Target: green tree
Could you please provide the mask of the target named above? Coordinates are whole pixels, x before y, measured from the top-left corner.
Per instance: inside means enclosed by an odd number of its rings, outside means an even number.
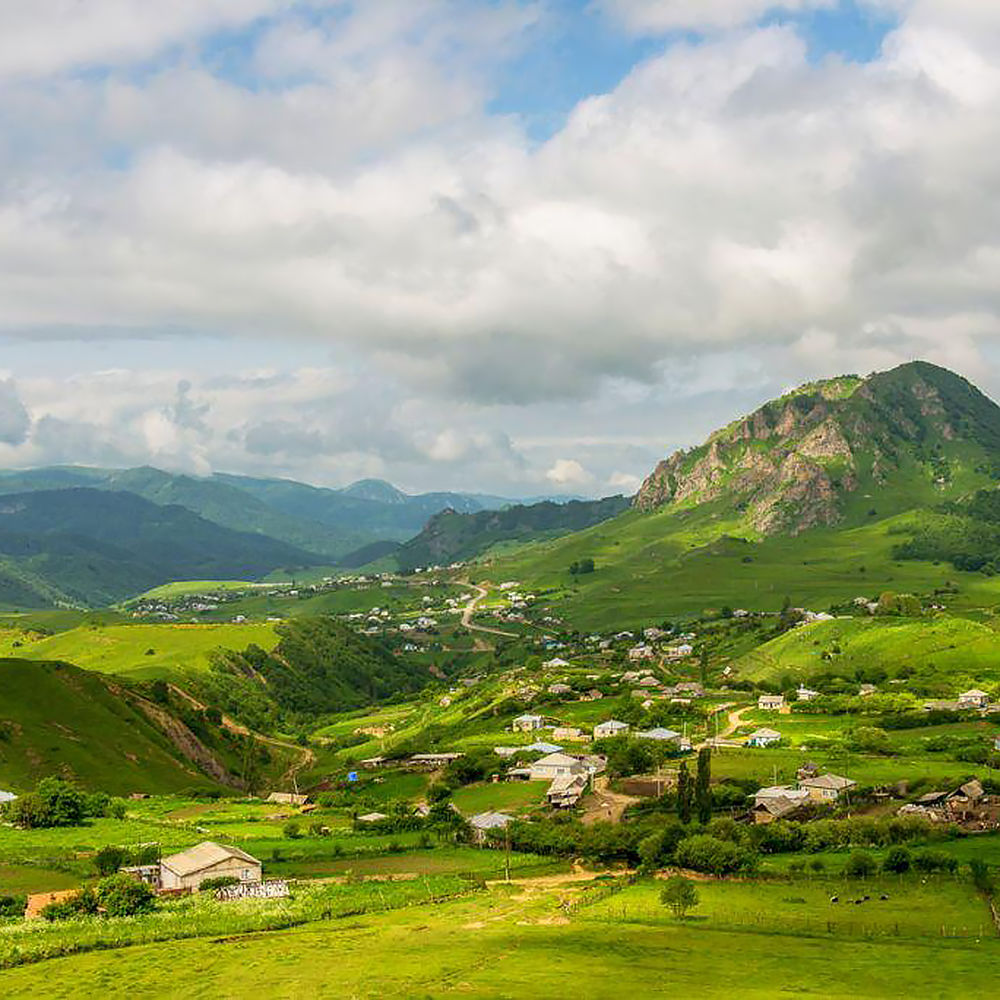
[[[703,687],[707,687],[708,683],[709,654],[707,646],[702,646],[699,655],[699,664],[700,682]]]
[[[99,882],[96,891],[97,900],[108,916],[115,917],[131,916],[151,912],[155,907],[155,896],[153,890],[147,885],[122,872],[106,877]]]
[[[301,835],[299,824],[293,820],[284,825],[283,832],[284,836],[288,839],[298,839]]]
[[[865,878],[875,874],[878,866],[873,856],[865,851],[858,850],[851,853],[845,865],[844,874],[851,878]]]
[[[665,885],[660,894],[660,902],[671,909],[676,917],[683,918],[688,910],[697,906],[699,902],[699,895],[693,882],[689,879],[682,876],[674,876],[667,880]]]
[[[695,801],[699,822],[706,825],[711,818],[713,804],[711,786],[711,750],[706,747],[699,750],[697,761],[697,768],[695,786]]]
[[[679,766],[677,792],[677,805],[678,815],[682,823],[686,824],[690,822],[692,815],[692,803],[693,791],[686,761],[682,761]]]
[[[80,824],[85,814],[85,801],[83,793],[73,785],[63,779],[50,777],[39,782],[36,792],[43,804],[48,815],[48,826],[75,826]]]
[[[123,848],[112,845],[107,845],[99,850],[94,857],[95,868],[100,875],[105,876],[111,875],[117,872],[126,861],[126,852]]]
[[[912,858],[911,853],[907,848],[900,846],[895,846],[888,851],[883,861],[882,868],[885,872],[900,874],[910,870],[912,863]]]

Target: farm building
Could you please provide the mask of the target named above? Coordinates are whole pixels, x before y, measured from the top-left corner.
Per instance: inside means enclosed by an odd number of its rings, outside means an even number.
[[[758,699],[758,709],[766,711],[779,711],[785,707],[784,695],[779,695],[761,694]]]
[[[561,753],[552,753],[542,758],[530,765],[530,780],[551,780],[558,777],[581,775],[586,775],[588,769],[577,758]]]
[[[187,850],[160,860],[160,888],[166,890],[196,890],[206,879],[220,877],[234,877],[243,882],[259,882],[262,878],[262,862],[236,847],[219,845],[213,842],[204,842]]]
[[[611,737],[620,736],[628,733],[630,728],[628,724],[615,719],[611,719],[600,723],[595,726],[593,732],[595,739],[607,738]]]
[[[798,701],[807,702],[815,698],[820,696],[820,692],[808,688],[800,684],[800,685],[796,692],[796,697]]]
[[[513,818],[509,815],[497,812],[485,812],[470,817],[469,823],[473,831],[473,838],[478,845],[485,842],[490,831],[504,829]]]
[[[524,714],[513,719],[511,728],[515,731],[533,731],[543,728],[545,723],[543,717],[539,715],[528,714]]]
[[[587,776],[580,774],[558,777],[554,779],[546,793],[546,799],[549,805],[555,808],[570,808],[576,804],[585,792],[588,781]]]
[[[754,805],[751,811],[754,823],[759,824],[767,824],[779,819],[785,818],[800,809],[803,804],[801,800],[788,798],[784,796],[779,796],[772,798],[767,798]]]
[[[831,774],[824,774],[819,776],[802,779],[799,786],[808,791],[810,798],[819,801],[837,801],[842,793],[854,786],[856,782],[848,778]]]
[[[959,694],[959,704],[964,708],[973,708],[984,709],[989,707],[990,699],[987,693],[978,689],[972,689]]]
[[[298,806],[302,806],[307,804],[309,800],[309,796],[305,794],[272,791],[268,796],[266,802],[271,803]]]
[[[767,747],[779,742],[782,738],[780,732],[766,727],[761,727],[749,735],[746,741],[746,746],[760,748]]]

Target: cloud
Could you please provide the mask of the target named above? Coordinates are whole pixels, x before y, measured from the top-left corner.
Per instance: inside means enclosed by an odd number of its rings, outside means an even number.
[[[20,398],[16,384],[10,379],[0,380],[0,442],[9,445],[20,445],[26,440],[31,426],[31,418]]]
[[[656,33],[687,29],[707,29],[730,28],[752,23],[771,11],[793,12],[836,7],[840,0],[743,0],[598,0],[598,5],[623,22],[629,30],[639,33]]]
[[[593,482],[593,475],[584,468],[578,461],[571,459],[558,459],[546,473],[546,478],[552,483],[558,486],[583,486]]]

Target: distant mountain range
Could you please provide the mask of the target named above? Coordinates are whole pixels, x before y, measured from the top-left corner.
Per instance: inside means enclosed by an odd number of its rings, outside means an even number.
[[[294,570],[320,565],[360,566],[395,550],[397,544],[418,535],[431,518],[445,510],[467,515],[516,505],[516,501],[496,496],[447,492],[408,495],[382,480],[364,480],[342,489],[321,488],[293,481],[218,474],[206,477],[173,474],[149,467],[121,470],[80,467],[54,467],[0,473],[0,604],[34,607],[62,604],[101,606],[175,579],[258,579],[277,570]]]

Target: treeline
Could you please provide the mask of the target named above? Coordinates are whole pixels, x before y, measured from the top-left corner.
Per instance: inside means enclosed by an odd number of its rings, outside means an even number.
[[[913,531],[910,539],[893,547],[893,558],[948,562],[958,570],[977,571],[990,575],[1000,572],[1000,495],[994,490],[980,490],[968,499],[943,504],[936,513],[927,517],[917,526],[899,530]]]
[[[51,777],[40,781],[36,789],[0,806],[0,819],[22,829],[28,829],[81,826],[88,818],[101,817],[124,818],[125,806],[123,802],[103,792],[85,792],[63,779]]]

